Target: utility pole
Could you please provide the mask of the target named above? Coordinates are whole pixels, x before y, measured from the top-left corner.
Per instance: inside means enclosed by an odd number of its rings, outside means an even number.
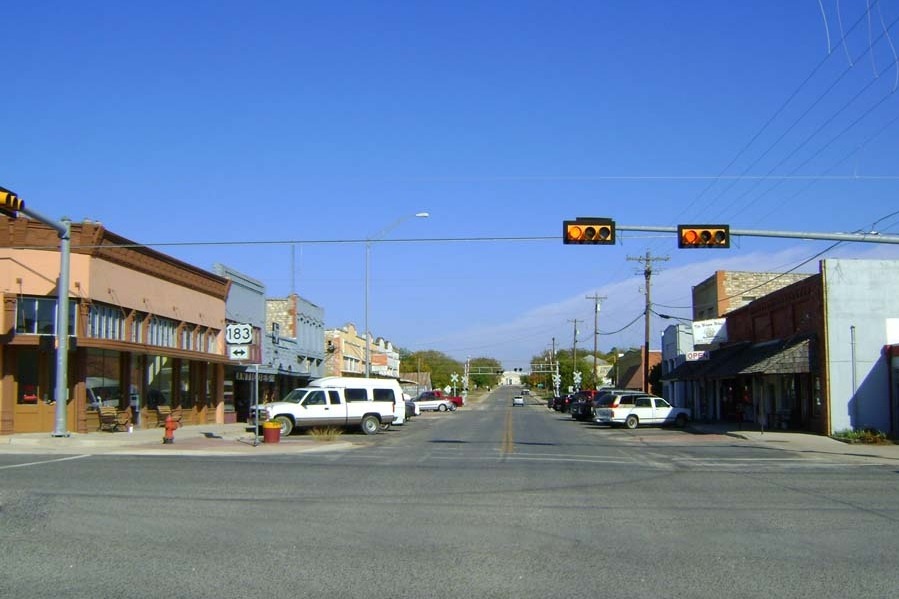
[[[568,322],[573,322],[573,382],[575,389],[575,391],[579,390],[579,385],[577,379],[577,355],[576,351],[577,339],[577,322],[583,322],[583,320],[576,319],[568,320]]]
[[[643,391],[649,393],[649,363],[650,341],[651,291],[652,263],[655,261],[667,261],[670,257],[652,257],[648,249],[644,257],[627,257],[627,260],[637,261],[643,263],[644,268],[643,272],[645,279],[645,322],[644,349],[642,358],[643,364]]]
[[[594,390],[598,388],[596,374],[596,369],[598,346],[598,315],[600,311],[600,301],[606,299],[606,296],[600,296],[596,293],[591,296],[586,296],[586,299],[593,299],[595,304],[594,315],[594,334],[593,357],[593,370],[591,376],[592,385]]]

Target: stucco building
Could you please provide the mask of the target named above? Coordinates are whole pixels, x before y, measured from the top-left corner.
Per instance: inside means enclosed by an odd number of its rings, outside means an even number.
[[[102,406],[129,412],[136,427],[156,426],[156,407],[162,405],[182,409],[182,423],[224,422],[223,386],[226,359],[223,350],[223,331],[229,280],[180,261],[112,233],[96,222],[71,225],[68,298],[70,309],[66,426],[72,432],[98,430],[98,408]],[[31,219],[0,216],[0,291],[3,301],[0,324],[0,433],[54,431],[56,367],[55,350],[57,289],[61,268],[60,242],[55,229]]]

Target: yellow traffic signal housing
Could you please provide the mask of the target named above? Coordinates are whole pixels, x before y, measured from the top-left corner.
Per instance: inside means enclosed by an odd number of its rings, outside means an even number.
[[[563,244],[615,244],[615,224],[612,219],[604,218],[592,218],[582,217],[575,220],[569,220],[563,221]]]
[[[24,201],[15,194],[6,188],[0,187],[0,212],[13,218],[17,218],[17,213],[24,208]]]
[[[729,225],[678,225],[678,248],[730,248],[730,238]]]

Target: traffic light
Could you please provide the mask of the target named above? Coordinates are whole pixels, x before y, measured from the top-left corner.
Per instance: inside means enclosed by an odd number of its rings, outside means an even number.
[[[592,218],[582,217],[575,220],[569,220],[563,221],[563,244],[615,244],[615,224],[612,219],[604,218]]]
[[[730,238],[729,225],[678,225],[678,248],[730,248]]]
[[[5,188],[0,187],[0,212],[16,219],[18,211],[24,209],[24,201],[17,196],[16,194]]]

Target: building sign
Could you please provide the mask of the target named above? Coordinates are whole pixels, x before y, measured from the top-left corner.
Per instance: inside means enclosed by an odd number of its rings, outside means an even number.
[[[237,371],[234,374],[234,380],[241,381],[255,381],[258,375],[259,382],[275,382],[275,375],[268,373],[258,373],[253,372]]]
[[[699,361],[708,360],[710,357],[710,351],[693,351],[686,354],[686,361]]]
[[[726,319],[721,318],[701,321],[696,321],[692,322],[693,340],[694,345],[715,345],[723,343],[727,341]]]

